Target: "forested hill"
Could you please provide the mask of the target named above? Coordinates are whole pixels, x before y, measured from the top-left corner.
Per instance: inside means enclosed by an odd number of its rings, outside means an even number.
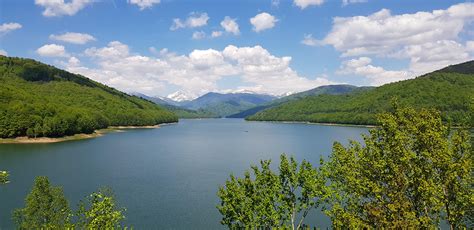
[[[303,121],[323,123],[365,124],[375,124],[375,114],[390,109],[391,99],[396,98],[401,105],[408,105],[417,108],[434,108],[441,111],[443,119],[450,120],[456,124],[466,121],[471,116],[474,103],[474,60],[461,64],[450,66],[440,70],[412,79],[384,85],[371,90],[363,91],[351,94],[339,95],[326,95],[310,96],[294,101],[288,102],[278,106],[267,109],[247,118],[248,120],[271,121]]]
[[[337,95],[342,94],[346,94],[365,90],[369,90],[373,87],[359,87],[351,85],[347,85],[341,84],[343,85],[328,85],[322,86],[305,91],[293,94],[277,99],[271,101],[262,105],[257,106],[229,116],[227,117],[232,118],[244,118],[255,114],[265,109],[272,108],[287,102],[297,100],[305,97],[318,95],[325,94]]]
[[[22,136],[39,137],[43,136],[52,137],[58,137],[80,133],[92,133],[94,130],[111,126],[143,126],[177,121],[176,115],[162,108],[151,102],[137,97],[131,96],[82,76],[75,74],[29,59],[6,57],[0,55],[0,138],[8,138]]]

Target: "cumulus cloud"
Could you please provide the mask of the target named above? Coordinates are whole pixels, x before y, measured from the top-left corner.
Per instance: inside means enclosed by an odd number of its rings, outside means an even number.
[[[53,34],[49,36],[50,39],[65,42],[75,44],[85,44],[91,41],[95,41],[96,39],[91,35],[83,33],[81,33],[67,32],[67,33],[56,35]]]
[[[294,0],[294,4],[302,9],[304,9],[308,7],[309,6],[315,5],[318,6],[324,3],[324,0]]]
[[[22,28],[22,25],[18,23],[4,23],[0,25],[0,35],[3,35],[9,32]]]
[[[445,67],[452,64],[456,64],[467,61],[471,59],[469,52],[468,42],[465,46],[455,41],[447,40],[441,40],[443,41],[430,42],[422,44],[412,45],[407,46],[399,52],[394,55],[394,57],[405,58],[410,58],[410,70],[419,74],[425,73]]]
[[[183,28],[192,28],[201,27],[207,25],[208,19],[209,21],[209,16],[205,13],[200,13],[192,12],[189,17],[185,20],[184,21],[178,18],[173,19],[173,23],[171,27],[170,28],[171,31],[177,30]]]
[[[7,56],[8,56],[8,55],[7,51],[3,50],[0,50],[0,55]]]
[[[409,69],[411,73],[421,74],[441,68],[447,65],[454,64],[468,60],[472,58],[469,53],[469,44],[459,44],[460,34],[465,33],[465,26],[474,20],[474,3],[461,3],[442,10],[435,10],[431,12],[419,12],[411,14],[392,15],[389,10],[383,9],[368,16],[338,17],[334,18],[332,29],[323,40],[314,42],[315,44],[330,45],[342,53],[342,57],[372,56],[405,59],[410,59]]]
[[[348,60],[343,62],[340,68],[336,73],[338,74],[362,76],[367,78],[372,86],[377,86],[392,82],[404,80],[414,77],[414,74],[408,71],[394,71],[386,70],[382,67],[376,66],[371,65],[372,59],[368,57],[359,57],[361,58]]]
[[[194,50],[186,55],[178,55],[167,50],[160,52],[159,57],[150,57],[132,53],[127,45],[114,40],[105,47],[85,49],[84,56],[92,59],[98,66],[90,67],[78,65],[74,59],[70,59],[71,64],[65,63],[67,69],[73,72],[82,74],[95,80],[128,92],[139,92],[155,96],[169,93],[166,88],[175,88],[191,97],[196,97],[210,91],[235,90],[250,90],[260,93],[265,93],[277,95],[283,94],[289,91],[296,92],[319,86],[334,83],[323,77],[311,79],[300,76],[290,67],[291,57],[276,57],[260,46],[246,47],[228,46],[222,50],[209,49],[205,50]],[[223,89],[218,86],[218,82],[223,78],[240,76],[242,84],[233,89]]]
[[[144,10],[148,8],[152,8],[154,4],[159,4],[160,2],[160,0],[128,0],[126,1],[130,4],[134,4],[136,5],[141,9],[139,10]]]
[[[346,6],[350,4],[361,3],[365,3],[369,0],[342,0],[342,5],[345,6]]]
[[[466,50],[469,52],[474,52],[474,41],[467,41],[466,44]]]
[[[268,13],[264,12],[263,13],[257,14],[255,17],[251,18],[250,17],[250,22],[253,26],[253,30],[256,32],[258,32],[269,29],[274,27],[276,22],[279,20],[275,18],[275,17]]]
[[[57,17],[66,15],[70,16],[74,15],[79,11],[87,6],[87,5],[92,4],[93,0],[74,0],[66,2],[63,0],[35,0],[35,4],[41,6],[45,8],[43,12],[42,11],[43,16],[50,17]]]
[[[235,35],[239,35],[240,33],[239,26],[235,19],[231,18],[228,16],[226,16],[223,21],[221,21],[220,25],[223,27],[226,32],[231,33]]]
[[[414,45],[443,40],[455,40],[462,31],[465,24],[474,19],[474,3],[464,3],[452,6],[445,10],[436,10],[432,12],[419,12],[412,14],[392,15],[390,11],[386,9],[381,10],[368,16],[359,16],[343,18],[339,17],[334,18],[332,30],[329,33],[322,41],[323,44],[332,45],[345,56],[353,56],[373,54],[377,54],[382,55],[391,52],[407,45]]]
[[[279,7],[280,3],[280,0],[271,0],[271,6],[274,7]]]
[[[206,33],[202,31],[195,31],[192,35],[192,39],[197,40],[204,39],[206,37]]]
[[[48,57],[69,57],[69,55],[66,51],[64,46],[55,44],[48,44],[38,48],[36,52],[41,56]]]
[[[212,31],[211,36],[213,38],[219,37],[223,35],[223,32],[221,31]]]
[[[320,43],[319,42],[317,39],[313,38],[312,34],[307,34],[309,35],[304,35],[304,39],[300,42],[303,44],[309,46],[316,46]]]

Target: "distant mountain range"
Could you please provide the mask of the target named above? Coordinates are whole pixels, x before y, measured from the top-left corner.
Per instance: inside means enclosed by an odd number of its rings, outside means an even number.
[[[277,106],[283,103],[314,95],[326,94],[335,95],[368,90],[374,87],[359,87],[351,85],[326,85],[302,92],[293,94],[279,98],[275,96],[254,93],[250,92],[236,93],[219,93],[211,92],[203,95],[193,100],[184,100],[179,92],[172,94],[173,97],[152,97],[138,93],[133,94],[142,98],[163,106],[177,114],[181,118],[213,118],[217,117],[242,118],[252,115],[262,110]],[[176,101],[171,98],[179,98],[181,101]]]
[[[242,93],[226,93],[228,94],[210,92],[193,100],[174,101],[169,98],[150,97],[146,95],[137,93],[135,95],[153,102],[162,105],[176,113],[180,118],[194,118],[225,117],[269,102],[277,98],[274,96],[260,94]]]

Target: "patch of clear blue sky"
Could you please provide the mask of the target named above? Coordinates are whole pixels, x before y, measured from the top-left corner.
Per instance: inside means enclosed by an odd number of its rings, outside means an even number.
[[[50,40],[48,35],[69,32],[89,33],[98,40],[84,45],[65,44],[68,52],[78,54],[88,47],[104,47],[111,41],[119,41],[128,45],[132,51],[144,55],[151,55],[148,49],[152,46],[158,49],[166,48],[179,54],[187,54],[195,49],[214,49],[221,50],[228,45],[243,46],[260,45],[276,56],[292,56],[291,67],[301,75],[310,78],[323,74],[329,75],[331,80],[340,81],[356,84],[364,84],[363,79],[346,76],[335,76],[334,72],[345,58],[340,58],[340,53],[330,46],[309,47],[301,44],[304,34],[312,34],[314,38],[321,39],[331,30],[333,17],[346,17],[360,15],[368,15],[384,8],[391,10],[392,15],[447,8],[452,5],[462,1],[438,0],[369,0],[365,3],[352,4],[342,7],[342,0],[329,0],[320,6],[311,6],[303,10],[297,7],[290,0],[281,0],[278,7],[273,7],[270,0],[184,0],[163,0],[152,8],[140,11],[137,6],[128,4],[125,0],[110,0],[98,1],[80,11],[75,16],[49,17],[42,16],[43,8],[34,4],[34,0],[0,0],[0,23],[18,22],[24,27],[0,37],[0,49],[6,50],[10,56],[28,57],[51,63],[53,59],[41,57],[35,53],[36,49],[46,44],[59,42]],[[226,35],[213,39],[191,40],[193,31],[203,31],[209,34],[215,30],[221,30],[220,23],[226,15],[237,19],[241,32],[240,36]],[[170,31],[173,18],[185,19],[192,12],[206,12],[210,18],[207,26],[199,28]],[[249,19],[261,12],[267,12],[279,19],[275,28],[258,33],[253,32]],[[406,68],[408,64],[407,60],[375,59],[373,63],[390,70]],[[218,83],[222,85],[235,84],[236,79],[231,79]]]

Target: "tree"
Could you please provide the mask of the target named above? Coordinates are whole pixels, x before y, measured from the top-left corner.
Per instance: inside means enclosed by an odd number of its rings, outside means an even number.
[[[0,184],[5,184],[9,182],[8,177],[9,177],[9,173],[6,171],[0,171]]]
[[[285,155],[281,155],[281,160],[279,170],[279,174],[274,173],[270,168],[270,160],[260,162],[261,168],[252,165],[253,178],[248,170],[242,178],[237,178],[231,174],[230,179],[226,181],[225,185],[219,188],[218,195],[221,200],[221,204],[217,207],[222,215],[221,223],[231,228],[273,228],[271,227],[283,228],[300,229],[303,225],[305,218],[310,211],[318,207],[325,192],[325,180],[320,175],[319,171],[313,167],[309,162],[303,161],[299,167],[296,161],[292,156],[289,160]]]
[[[125,217],[122,213],[126,210],[123,208],[117,208],[114,195],[110,189],[102,189],[97,192],[92,193],[88,198],[89,205],[84,203],[85,202],[81,202],[79,206],[79,210],[77,215],[79,219],[77,226],[83,229],[114,229],[121,228],[121,222]]]
[[[352,141],[347,148],[338,143],[334,144],[333,151],[328,162],[324,164],[332,192],[332,198],[328,201],[330,208],[324,212],[330,216],[334,227],[365,228],[437,228],[441,218],[446,219],[452,228],[466,227],[464,219],[469,208],[474,206],[472,175],[473,159],[472,149],[470,148],[469,133],[464,130],[458,130],[453,133],[442,123],[440,113],[432,110],[424,109],[417,111],[410,108],[400,108],[395,104],[393,112],[388,112],[378,115],[379,126],[369,131],[369,135],[364,135],[364,144]]]
[[[47,177],[39,176],[35,180],[32,190],[25,199],[25,207],[14,211],[14,219],[19,229],[63,229],[71,226],[69,222],[70,214],[69,204],[64,195],[61,187],[57,187],[51,186]]]

